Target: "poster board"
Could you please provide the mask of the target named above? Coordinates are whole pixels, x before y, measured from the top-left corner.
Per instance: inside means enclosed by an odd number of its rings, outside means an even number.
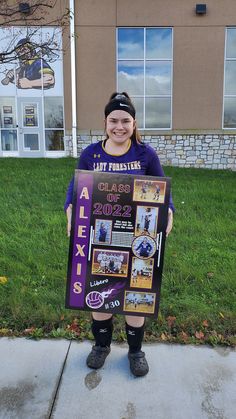
[[[159,304],[165,244],[165,234],[167,223],[170,192],[170,178],[134,175],[76,170],[75,175],[73,198],[72,225],[69,252],[67,280],[66,307],[73,309],[153,317],[157,317]]]

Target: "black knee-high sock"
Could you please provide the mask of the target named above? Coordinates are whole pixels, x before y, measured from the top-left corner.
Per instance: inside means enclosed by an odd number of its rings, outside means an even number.
[[[93,318],[92,327],[92,332],[94,336],[95,340],[95,344],[98,346],[105,347],[109,347],[111,343],[113,327],[112,321],[112,317],[111,319],[101,321],[95,320]]]
[[[131,326],[126,323],[126,328],[127,340],[129,347],[129,351],[130,353],[134,353],[140,351],[141,349],[144,333],[144,325],[140,327],[135,327]]]

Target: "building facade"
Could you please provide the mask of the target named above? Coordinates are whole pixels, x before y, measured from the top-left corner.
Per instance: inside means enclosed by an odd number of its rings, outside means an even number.
[[[86,0],[74,0],[75,44],[75,84],[71,83],[71,63],[69,27],[61,37],[59,27],[54,41],[63,46],[63,54],[40,56],[41,86],[26,85],[20,81],[20,61],[2,68],[0,88],[1,134],[0,156],[57,157],[72,154],[76,149],[78,154],[90,142],[102,139],[104,132],[103,109],[111,93],[115,91],[127,91],[135,103],[139,128],[143,139],[155,148],[164,164],[225,169],[235,169],[236,142],[236,2],[232,0],[207,0],[205,10],[197,7],[197,3],[187,0]],[[1,50],[6,49],[10,31],[16,45],[26,38],[28,29],[23,26],[7,28],[1,26]],[[44,26],[37,35],[46,39],[55,28]],[[72,123],[72,97],[76,92],[76,121]],[[57,3],[58,10],[51,10],[52,15],[71,5],[62,0]],[[30,60],[37,61],[37,51],[32,48]],[[73,144],[72,125],[76,132],[77,144]],[[15,79],[10,77],[15,71]]]

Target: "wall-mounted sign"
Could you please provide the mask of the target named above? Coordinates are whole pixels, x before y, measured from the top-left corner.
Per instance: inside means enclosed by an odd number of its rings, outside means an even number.
[[[23,126],[26,127],[37,127],[38,125],[38,118],[37,113],[38,115],[37,108],[37,103],[33,104],[23,104]]]
[[[4,117],[4,125],[5,127],[13,124],[13,118],[11,117]]]
[[[3,106],[3,113],[5,114],[12,113],[12,106]]]

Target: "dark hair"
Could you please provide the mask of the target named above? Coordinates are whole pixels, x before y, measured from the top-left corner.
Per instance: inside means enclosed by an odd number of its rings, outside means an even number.
[[[108,104],[118,96],[125,96],[125,97],[130,104],[134,110],[135,112],[135,108],[133,103],[132,102],[130,97],[127,92],[123,92],[119,93],[120,92],[115,92],[110,96]],[[131,140],[137,142],[137,143],[141,143],[141,136],[136,126],[135,127],[132,136],[131,135]],[[109,137],[105,138],[108,139],[108,138]]]

